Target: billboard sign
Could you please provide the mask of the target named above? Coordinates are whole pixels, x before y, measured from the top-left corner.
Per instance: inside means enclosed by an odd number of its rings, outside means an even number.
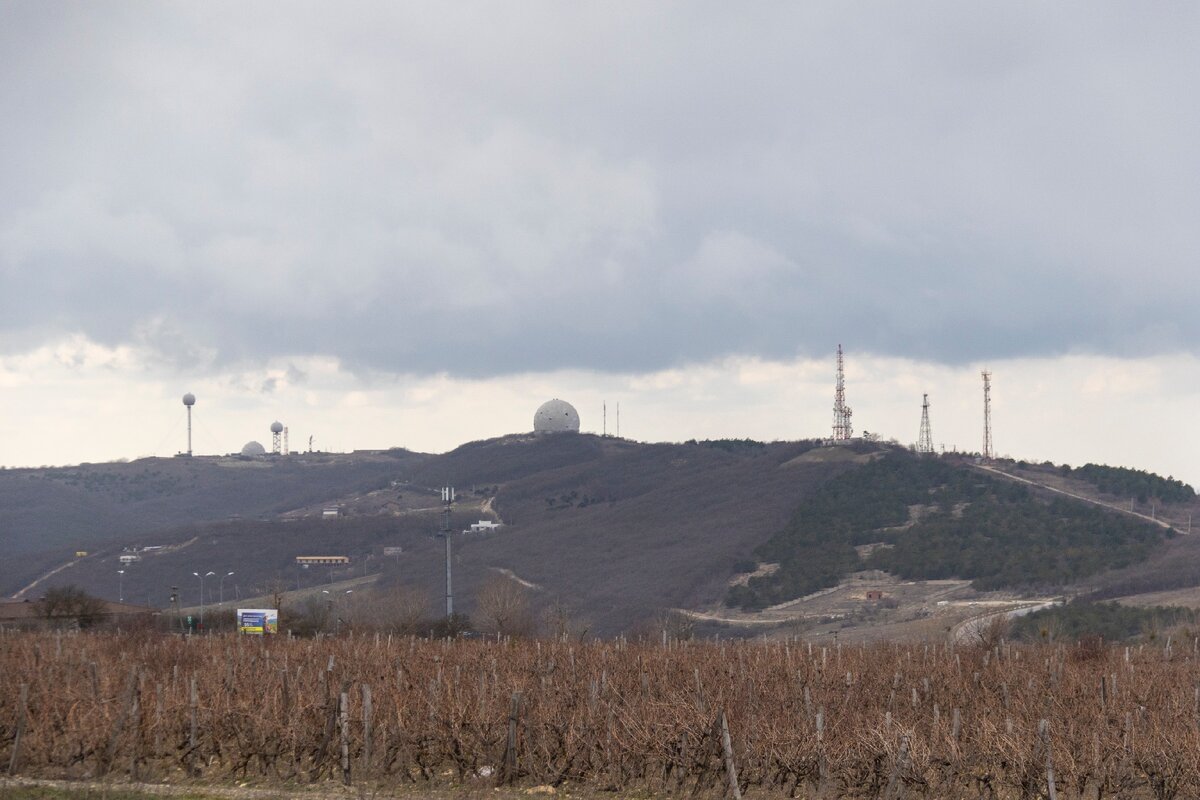
[[[237,609],[237,624],[239,633],[255,635],[274,634],[278,633],[278,609]]]

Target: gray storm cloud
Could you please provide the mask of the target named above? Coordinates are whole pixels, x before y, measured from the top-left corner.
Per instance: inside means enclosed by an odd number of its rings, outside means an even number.
[[[220,3],[197,6],[7,4],[0,34],[0,346],[12,352],[73,332],[107,344],[138,343],[169,363],[207,366],[317,353],[372,370],[486,375],[564,367],[639,371],[740,353],[772,357],[826,352],[839,339],[873,352],[946,362],[1076,352],[1200,351],[1193,275],[1200,251],[1199,74],[1200,10],[1186,4],[1153,6],[921,4],[887,8],[685,5],[456,5],[453,9],[365,4],[256,7]]]

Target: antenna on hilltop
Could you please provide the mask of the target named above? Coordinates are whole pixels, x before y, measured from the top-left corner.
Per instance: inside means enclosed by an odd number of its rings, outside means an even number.
[[[281,435],[284,429],[282,423],[275,421],[270,426],[270,430],[272,434],[272,451],[273,455],[281,455]]]
[[[454,615],[453,606],[451,546],[450,517],[452,505],[455,499],[455,491],[453,487],[442,487],[442,498],[444,505],[444,514],[441,534],[445,539],[446,548],[445,555],[445,569],[446,615],[448,619]]]
[[[289,455],[288,427],[284,426],[282,434],[283,439],[282,450],[284,456]]]
[[[182,401],[187,410],[187,449],[186,453],[189,458],[193,455],[192,445],[192,408],[195,404],[196,400],[195,395],[189,392],[183,396]]]
[[[928,400],[928,394],[923,394],[922,414],[917,449],[917,453],[930,454],[934,453],[929,415],[929,410],[930,404]]]
[[[984,401],[984,419],[983,458],[990,459],[994,458],[994,451],[992,434],[990,388],[991,378],[991,372],[985,369],[981,373],[983,381]]]
[[[833,442],[844,442],[852,439],[852,425],[851,421],[852,411],[845,401],[844,363],[842,345],[837,345],[835,398],[834,407]]]
[[[604,402],[602,406],[603,410],[603,418],[602,435],[606,437],[607,435],[607,413],[606,402]]]

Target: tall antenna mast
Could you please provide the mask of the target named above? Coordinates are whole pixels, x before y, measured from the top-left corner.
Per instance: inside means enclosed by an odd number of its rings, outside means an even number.
[[[917,449],[917,453],[930,454],[934,452],[929,415],[930,404],[928,400],[928,394],[923,394],[922,414]]]
[[[282,447],[283,455],[289,455],[289,435],[288,428],[286,425],[283,430],[283,445]]]
[[[984,419],[983,458],[990,459],[994,458],[994,452],[991,419],[991,405],[990,394],[991,372],[985,369],[981,373],[983,381],[984,401]]]
[[[619,440],[620,436],[620,405],[618,400],[616,407],[616,436]]]
[[[189,392],[183,396],[182,401],[187,410],[187,456],[191,457],[193,453],[192,446],[192,408],[196,401],[195,396]]]
[[[603,436],[607,437],[607,419],[606,402],[604,402],[602,407],[603,409],[603,426],[602,430]]]
[[[444,505],[443,525],[441,534],[445,539],[445,584],[446,614],[447,618],[453,617],[453,606],[451,546],[450,519],[451,507],[455,498],[455,491],[453,487],[443,487],[442,492],[442,498]]]
[[[272,434],[272,453],[277,456],[281,454],[281,435],[284,430],[284,426],[279,421],[275,421],[270,426],[270,430]]]
[[[845,401],[844,363],[842,345],[838,343],[837,352],[837,359],[833,430],[833,441],[838,442],[849,441],[853,437],[851,420],[852,411]]]

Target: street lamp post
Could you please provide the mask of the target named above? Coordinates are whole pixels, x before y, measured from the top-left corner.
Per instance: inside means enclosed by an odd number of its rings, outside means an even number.
[[[327,600],[329,611],[334,615],[335,627],[335,636],[340,635],[340,625],[341,619],[337,608],[335,604],[334,597],[329,590],[322,590],[323,594],[327,595]],[[345,595],[353,594],[354,589],[345,590]]]
[[[225,577],[233,576],[235,574],[232,570],[226,574],[221,576],[220,575],[219,586],[219,602],[223,607],[223,581]]]
[[[193,571],[193,575],[198,577],[200,582],[200,625],[203,629],[204,621],[204,577],[217,575],[212,570],[202,575],[201,573]]]
[[[119,578],[119,602],[123,602],[123,577],[125,570],[122,569],[117,571]]]

